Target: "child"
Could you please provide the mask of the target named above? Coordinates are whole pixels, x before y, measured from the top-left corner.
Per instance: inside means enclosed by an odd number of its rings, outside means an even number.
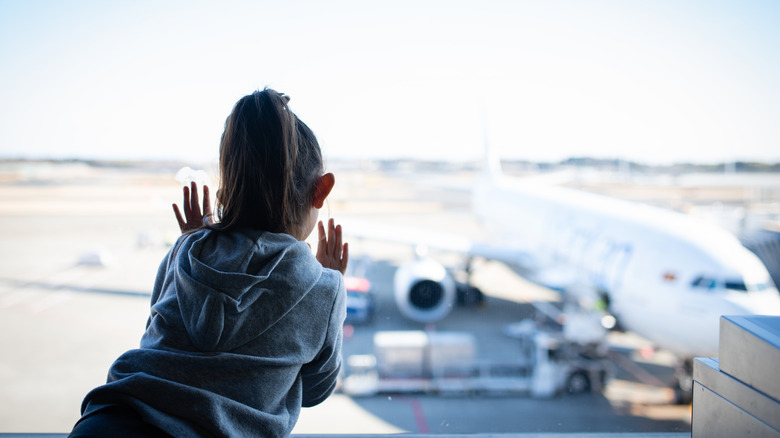
[[[348,246],[342,243],[341,227],[329,220],[327,234],[321,221],[318,225],[319,240],[316,258],[304,241],[317,223],[318,212],[334,185],[334,174],[324,174],[320,148],[311,130],[289,110],[287,96],[267,88],[239,99],[227,120],[220,147],[220,187],[216,198],[215,221],[212,217],[208,188],[204,186],[203,210],[201,214],[196,184],[184,188],[184,217],[174,204],[174,210],[183,234],[161,264],[154,284],[150,316],[139,348],[122,354],[111,366],[106,384],[89,392],[82,405],[82,416],[70,436],[243,436],[272,437],[289,435],[302,408],[317,405],[328,397],[334,389],[341,364],[342,325],[346,314],[343,276],[348,262]]]

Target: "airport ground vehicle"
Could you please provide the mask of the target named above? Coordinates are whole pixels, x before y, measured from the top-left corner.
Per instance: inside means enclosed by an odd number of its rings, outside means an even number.
[[[346,371],[341,388],[344,393],[355,396],[369,396],[381,393],[421,393],[444,394],[493,393],[518,393],[538,397],[550,397],[564,393],[601,392],[610,373],[610,362],[600,353],[599,346],[581,344],[565,340],[563,332],[540,328],[534,321],[526,320],[512,330],[512,336],[518,340],[517,359],[511,362],[497,363],[476,360],[476,345],[474,336],[467,332],[386,331],[376,333],[374,337],[374,355],[354,355],[346,358]]]
[[[361,277],[355,277],[349,276],[345,278],[345,283],[347,294],[347,311],[346,324],[358,324],[371,322],[375,309],[375,298],[369,280]]]

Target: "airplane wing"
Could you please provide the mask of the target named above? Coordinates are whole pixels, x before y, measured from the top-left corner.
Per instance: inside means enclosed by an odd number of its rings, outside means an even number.
[[[357,238],[403,244],[416,248],[421,246],[437,250],[461,254],[465,257],[478,257],[503,262],[511,266],[525,270],[534,270],[539,269],[538,262],[531,254],[522,252],[508,246],[484,242],[475,242],[470,238],[463,235],[435,230],[410,227],[364,220],[347,219],[339,221],[343,227],[345,236]]]
[[[415,247],[422,245],[432,248],[467,254],[471,251],[472,244],[470,239],[454,234],[425,229],[419,229],[391,224],[351,219],[338,219],[346,236],[409,245]]]

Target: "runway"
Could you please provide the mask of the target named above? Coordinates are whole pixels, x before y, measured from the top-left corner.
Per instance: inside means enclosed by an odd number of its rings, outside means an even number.
[[[180,189],[171,174],[157,170],[123,170],[76,167],[41,173],[36,178],[4,177],[0,182],[0,324],[3,334],[0,338],[0,432],[67,432],[78,418],[81,400],[88,391],[103,383],[110,363],[121,353],[137,346],[147,318],[149,296],[157,266],[178,232],[169,204],[180,201]],[[614,336],[615,373],[604,393],[539,399],[515,395],[436,396],[432,395],[384,395],[362,398],[336,394],[320,406],[304,410],[294,432],[307,434],[392,433],[650,432],[654,431],[685,432],[690,430],[690,407],[669,405],[673,394],[662,385],[671,379],[673,361],[663,352],[642,358],[643,340],[624,334]],[[418,184],[419,175],[406,177],[378,172],[342,172],[324,215],[370,219],[476,234],[480,232],[469,212],[468,197],[458,190]],[[526,282],[498,263],[484,262],[475,268],[472,279],[487,295],[486,306],[457,308],[434,328],[438,330],[469,331],[477,336],[479,358],[501,361],[517,355],[514,340],[501,334],[503,326],[530,314],[529,300],[554,298],[553,294]],[[344,344],[344,355],[371,352],[373,334],[380,330],[417,330],[425,327],[402,318],[391,301],[392,276],[399,263],[411,254],[411,249],[400,245],[350,240],[353,263],[361,265],[378,298],[377,315],[370,324],[354,326]],[[79,264],[85,254],[105,257],[105,266]],[[447,266],[456,266],[462,261],[454,254],[438,254]],[[446,178],[463,181],[458,174]]]

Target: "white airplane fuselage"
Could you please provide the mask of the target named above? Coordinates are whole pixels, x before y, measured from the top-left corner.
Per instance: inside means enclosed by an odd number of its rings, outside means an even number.
[[[683,357],[718,356],[719,316],[757,314],[780,315],[780,296],[763,264],[728,231],[684,214],[645,205],[558,187],[531,184],[505,177],[484,178],[474,189],[474,209],[491,235],[502,240],[492,245],[515,249],[516,257],[503,257],[503,261],[520,269],[537,282],[558,289],[588,287],[608,298],[609,308],[622,326]]]

